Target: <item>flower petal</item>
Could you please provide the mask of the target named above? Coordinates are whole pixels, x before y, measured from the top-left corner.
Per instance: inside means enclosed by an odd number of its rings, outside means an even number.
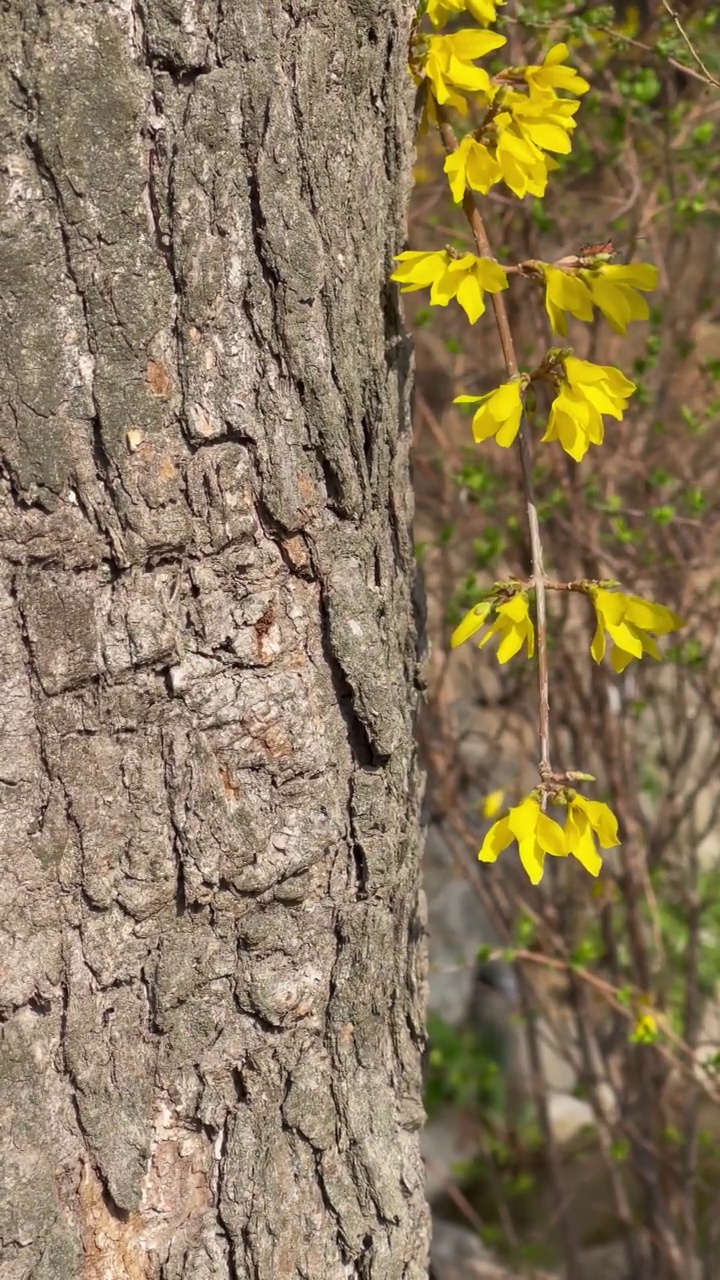
[[[518,842],[519,855],[522,866],[533,885],[539,884],[543,877],[545,853],[534,836],[529,836]]]
[[[478,853],[478,860],[485,862],[495,862],[500,853],[512,843],[515,838],[510,828],[508,817],[505,816],[493,825],[488,832]]]
[[[540,813],[540,806],[536,797],[531,795],[525,798],[519,805],[514,807],[509,811],[508,818],[509,825],[513,835],[518,841],[535,834],[538,817]]]
[[[468,612],[452,634],[449,646],[454,649],[462,644],[483,627],[492,608],[492,601],[485,601],[476,605]]]
[[[470,323],[474,324],[485,311],[485,304],[482,290],[475,275],[468,274],[460,283],[456,295],[458,303],[465,312]]]
[[[541,811],[537,821],[537,836],[542,848],[554,856],[566,856],[568,852],[564,830],[552,819]]]

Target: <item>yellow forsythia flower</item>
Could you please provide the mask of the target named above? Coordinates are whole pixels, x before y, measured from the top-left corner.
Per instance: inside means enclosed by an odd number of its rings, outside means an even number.
[[[619,843],[616,817],[607,805],[601,802],[589,800],[572,791],[569,796],[564,831],[567,849],[592,876],[597,876],[602,866],[602,859],[596,847],[595,836],[603,849],[613,848]]]
[[[546,854],[557,856],[567,856],[567,846],[562,828],[542,811],[539,801],[534,795],[529,795],[517,806],[511,808],[508,813],[491,827],[478,854],[478,860],[485,862],[495,862],[500,854],[513,842],[517,841],[521,863],[531,882],[535,885],[542,879]]]
[[[482,803],[482,813],[485,818],[493,818],[499,813],[503,806],[505,795],[504,789],[497,789],[486,796]]]
[[[588,322],[593,318],[592,296],[588,287],[573,271],[541,262],[540,266],[545,280],[545,306],[553,332],[565,337],[568,331],[566,313],[570,313],[578,319]]]
[[[656,1043],[659,1037],[659,1029],[657,1019],[652,1013],[647,1012],[639,1015],[629,1039],[632,1044],[651,1044]]]
[[[490,599],[473,607],[454,631],[450,640],[451,648],[456,648],[474,635],[485,626],[491,612],[495,612],[495,619],[477,646],[481,649],[495,634],[500,637],[496,656],[499,664],[504,664],[517,654],[525,643],[528,658],[533,657],[535,637],[533,624],[529,614],[529,605],[526,592],[520,591],[500,604]]]
[[[395,258],[399,265],[390,278],[400,283],[402,292],[411,292],[431,285],[430,305],[445,306],[455,297],[472,324],[485,312],[484,292],[495,293],[507,288],[507,273],[493,260],[469,254],[455,257],[447,251],[431,252],[406,251]]]
[[[619,844],[616,815],[604,803],[588,800],[574,792],[568,792],[565,828],[543,813],[540,802],[534,792],[491,826],[478,855],[480,861],[494,862],[502,851],[515,840],[518,844],[521,862],[532,883],[537,884],[542,878],[546,853],[555,856],[573,856],[595,878],[602,868],[602,859],[596,847],[596,841],[606,850]]]
[[[560,98],[553,94],[529,95],[507,90],[502,97],[502,112],[496,117],[494,122],[497,129],[512,128],[515,133],[540,151],[548,151],[567,155],[571,151],[570,134],[576,127],[576,121],[572,118],[579,108],[579,102]]]
[[[542,441],[558,440],[566,453],[576,461],[580,461],[591,444],[601,444],[604,436],[602,415],[607,414],[619,420],[627,407],[627,400],[636,387],[618,370],[611,366],[601,366],[570,355],[564,358],[564,375],[550,409],[547,428]]]
[[[510,127],[511,123],[508,116],[497,136],[493,152],[489,146],[468,134],[454,152],[447,156],[444,164],[454,201],[460,203],[467,187],[486,195],[492,186],[502,180],[519,199],[529,193],[541,197],[545,192],[549,172],[559,166],[551,157],[543,154],[538,148],[521,137],[518,131]]]
[[[467,102],[454,90],[481,91],[491,94],[490,78],[485,70],[474,65],[474,60],[506,44],[505,38],[493,32],[465,29],[453,34],[429,37],[427,57],[424,66],[425,75],[430,82],[435,99],[440,104],[450,104],[463,114],[467,112]]]
[[[466,137],[444,163],[454,199],[459,204],[467,187],[485,194],[495,182],[503,181],[520,199],[529,193],[540,197],[544,195],[549,172],[559,166],[547,152],[566,154],[571,150],[570,133],[577,127],[573,117],[579,107],[578,101],[560,98],[555,92],[556,88],[582,94],[590,87],[573,69],[560,65],[568,55],[567,46],[560,44],[550,50],[542,64],[508,69],[493,83],[481,86],[489,105],[494,102],[497,110],[478,135]],[[530,93],[517,92],[506,83],[508,76],[516,81],[521,75],[526,81]]]
[[[467,188],[486,194],[494,184],[502,179],[502,169],[485,144],[476,140],[472,135],[467,135],[460,143],[455,151],[447,156],[444,163],[444,170],[448,177],[452,195],[455,203],[460,203]]]
[[[581,95],[587,92],[591,86],[573,68],[561,66],[569,56],[567,44],[559,43],[548,51],[541,65],[529,65],[519,69],[526,81],[531,92],[542,93],[553,93],[558,89]]]
[[[658,661],[660,657],[656,642],[650,634],[665,635],[683,626],[683,621],[667,607],[621,592],[598,587],[591,587],[587,590],[596,611],[597,625],[591,647],[591,654],[597,663],[601,662],[605,654],[606,632],[613,645],[610,657],[611,664],[615,672],[622,673],[633,658],[640,660],[646,653]]]
[[[473,417],[472,428],[475,441],[480,443],[494,436],[499,446],[506,448],[511,446],[518,433],[522,417],[522,382],[516,378],[481,396],[463,395],[456,397],[453,404],[475,404],[479,406]]]
[[[658,271],[653,265],[644,263],[628,264],[605,263],[579,272],[580,276],[587,286],[593,302],[597,306],[616,333],[625,334],[629,323],[634,320],[648,319],[649,311],[647,302],[636,290],[651,291],[657,287]]]
[[[505,0],[428,0],[426,12],[430,20],[435,27],[440,27],[452,17],[462,12],[468,12],[481,26],[488,26],[496,20],[496,5],[504,4]]]
[[[503,128],[499,134],[496,149],[496,160],[500,169],[502,179],[510,190],[521,200],[527,193],[540,197],[544,195],[550,170],[558,166],[552,158],[543,154],[536,146],[519,135],[518,131],[511,128]]]
[[[630,321],[647,319],[649,312],[648,304],[636,290],[650,291],[657,286],[658,272],[651,264],[616,264],[604,263],[581,269],[539,263],[546,285],[545,306],[553,331],[563,336],[567,335],[566,312],[585,322],[593,319],[593,305],[597,306],[616,332],[624,334]]]
[[[490,146],[471,138],[463,139],[457,151],[447,158],[444,166],[449,178],[453,197],[456,203],[462,199],[466,185],[485,194],[493,184],[501,180],[521,199],[529,193],[541,197],[545,192],[549,172],[558,167],[556,161],[544,152],[568,153],[570,149],[569,132],[576,127],[572,115],[580,104],[548,94],[535,98],[510,90],[502,90],[501,111],[493,118],[494,154]]]

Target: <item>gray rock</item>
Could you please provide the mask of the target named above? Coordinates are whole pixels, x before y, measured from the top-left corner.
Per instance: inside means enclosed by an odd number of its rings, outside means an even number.
[[[441,1219],[434,1219],[431,1251],[431,1280],[559,1280],[549,1272],[534,1271],[531,1277],[509,1269],[495,1258],[475,1233],[465,1228]]]

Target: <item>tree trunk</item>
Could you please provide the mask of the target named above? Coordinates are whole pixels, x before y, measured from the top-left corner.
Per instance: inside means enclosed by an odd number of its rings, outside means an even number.
[[[2,1280],[296,1280],[416,1280],[425,1275],[427,1222],[419,1146],[424,991],[422,898],[418,887],[420,786],[412,735],[418,677],[408,470],[410,357],[387,272],[401,242],[410,160],[406,0],[94,0],[9,0],[0,22],[6,86],[0,108],[3,135],[1,508],[2,938],[0,1094],[4,1145],[0,1239]]]

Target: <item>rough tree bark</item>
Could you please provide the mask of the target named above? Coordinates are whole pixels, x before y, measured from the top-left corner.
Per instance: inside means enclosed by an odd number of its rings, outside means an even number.
[[[419,1145],[424,986],[418,826],[419,782],[412,732],[418,682],[409,478],[408,353],[387,272],[401,241],[410,162],[406,0],[8,0],[0,19],[5,205],[2,224],[0,611],[2,892],[0,1100],[3,1119],[0,1273],[4,1280],[226,1280],[419,1280],[425,1273],[427,1223]]]

